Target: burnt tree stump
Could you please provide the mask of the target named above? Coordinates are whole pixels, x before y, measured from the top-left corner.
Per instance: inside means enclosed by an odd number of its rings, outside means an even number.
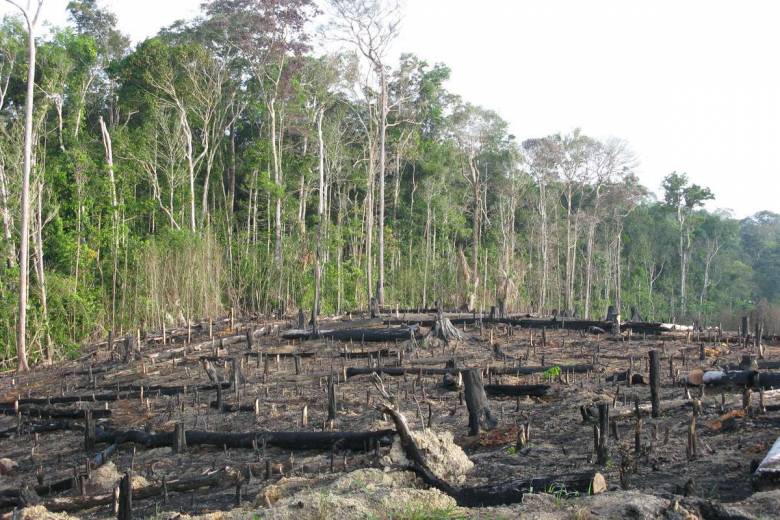
[[[479,373],[476,369],[470,369],[462,372],[463,379],[465,387],[465,398],[469,415],[469,435],[473,436],[479,434],[480,430],[491,430],[498,424],[490,409],[488,400],[483,386],[482,379]]]
[[[658,350],[651,350],[649,353],[649,361],[650,383],[652,410],[652,417],[656,418],[660,416],[660,358]]]
[[[132,520],[133,516],[132,511],[132,476],[130,471],[126,472],[119,485],[119,499],[117,519],[120,520]]]

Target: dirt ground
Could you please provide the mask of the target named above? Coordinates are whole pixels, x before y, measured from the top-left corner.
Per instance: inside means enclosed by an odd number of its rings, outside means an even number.
[[[216,392],[167,396],[153,392],[109,402],[51,405],[63,409],[109,409],[110,416],[96,421],[102,430],[171,431],[180,421],[187,430],[230,432],[285,431],[362,431],[394,428],[376,408],[381,398],[366,374],[344,380],[345,368],[383,365],[413,367],[443,368],[454,357],[460,366],[483,368],[485,383],[551,385],[545,397],[490,397],[490,405],[499,423],[494,430],[469,438],[467,410],[459,392],[444,388],[441,375],[384,376],[382,380],[413,428],[449,434],[472,462],[460,461],[462,485],[468,486],[598,469],[606,478],[609,492],[585,498],[563,490],[553,495],[526,495],[522,504],[490,508],[458,508],[450,497],[426,487],[394,457],[390,445],[362,450],[287,450],[261,446],[254,450],[192,445],[180,455],[167,448],[144,449],[141,445],[122,444],[112,456],[110,469],[91,470],[84,493],[110,493],[121,475],[132,467],[140,486],[206,475],[220,469],[252,475],[243,481],[239,498],[232,479],[222,485],[132,501],[135,518],[267,518],[598,518],[714,517],[705,511],[737,511],[744,518],[780,518],[780,496],[776,492],[754,493],[750,474],[780,433],[780,406],[759,410],[757,393],[753,396],[751,413],[718,420],[728,410],[741,408],[741,390],[686,389],[678,380],[693,369],[739,363],[743,353],[755,354],[754,348],[740,346],[734,334],[716,342],[715,334],[612,335],[553,329],[543,331],[496,325],[457,325],[467,339],[447,345],[439,340],[360,344],[325,340],[287,341],[277,333],[291,325],[282,321],[257,320],[232,326],[225,320],[214,325],[214,339],[209,338],[207,324],[192,329],[189,344],[184,330],[168,331],[164,346],[159,333],[142,342],[142,358],[123,364],[106,344],[90,347],[81,358],[19,376],[9,373],[0,377],[0,401],[8,404],[20,398],[113,392],[124,385],[206,385],[210,383],[199,357],[240,358],[245,379],[237,395],[233,388],[224,391],[225,404],[242,404],[245,410],[225,413],[210,407]],[[0,489],[30,486],[67,479],[85,466],[84,433],[77,418],[72,429],[34,434],[24,433],[28,424],[47,420],[23,417],[20,436],[17,416],[0,416],[0,458],[8,459],[7,468],[0,463]],[[661,351],[661,396],[666,405],[660,418],[642,417],[639,454],[635,453],[636,418],[630,413],[636,398],[642,404],[650,402],[650,386],[608,380],[629,367],[648,380],[648,350]],[[595,464],[593,421],[584,419],[580,409],[608,401],[617,424],[618,440],[610,436],[608,463]],[[520,366],[564,367],[595,362],[594,370],[584,373],[550,372],[520,376],[491,374],[490,369]],[[692,407],[687,394],[703,403],[697,419],[698,453],[690,457],[687,449]],[[323,328],[384,327],[381,320],[331,318]],[[337,377],[337,419],[330,425],[327,419],[327,376]],[[247,327],[261,331],[250,351],[245,340],[217,349],[220,338],[243,334]],[[111,504],[69,513],[80,518],[114,518]],[[516,448],[519,426],[530,424],[530,440],[524,448]],[[767,344],[765,360],[780,360],[780,345]],[[213,363],[223,379],[229,379],[230,364]],[[43,518],[41,507],[24,511],[31,518]],[[42,500],[79,494],[74,489]],[[401,319],[413,321],[422,316],[402,315]],[[296,372],[295,353],[308,355],[300,358]],[[704,343],[705,360],[698,359]],[[382,357],[365,354],[381,350]]]

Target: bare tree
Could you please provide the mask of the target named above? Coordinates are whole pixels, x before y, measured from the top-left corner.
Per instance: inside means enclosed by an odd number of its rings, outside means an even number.
[[[329,28],[334,38],[354,45],[358,51],[371,65],[378,84],[378,109],[376,113],[378,120],[376,127],[378,135],[379,224],[378,229],[379,264],[376,296],[380,305],[384,304],[385,256],[384,224],[385,218],[385,183],[387,155],[386,139],[388,124],[389,101],[387,68],[385,62],[389,47],[399,34],[401,15],[400,3],[396,0],[328,0],[334,15]]]
[[[36,54],[35,32],[37,28],[44,0],[38,0],[34,3],[28,0],[25,7],[13,0],[5,0],[10,4],[16,7],[22,14],[27,25],[28,39],[28,73],[25,112],[24,157],[21,201],[20,254],[19,314],[18,319],[17,342],[18,371],[23,372],[29,370],[26,345],[26,315],[29,275],[28,271],[29,255],[29,232],[30,216],[29,211],[30,203],[29,199],[32,145],[33,108]]]

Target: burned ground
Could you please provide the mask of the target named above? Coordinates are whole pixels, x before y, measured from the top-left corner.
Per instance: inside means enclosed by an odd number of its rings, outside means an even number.
[[[124,472],[133,469],[133,517],[170,517],[224,512],[231,518],[395,517],[458,516],[504,517],[518,515],[586,515],[620,517],[634,500],[640,518],[675,512],[674,505],[706,518],[710,509],[762,498],[770,505],[740,511],[760,517],[777,502],[775,494],[754,495],[751,473],[778,436],[780,398],[767,391],[762,408],[758,391],[752,392],[746,411],[742,387],[689,387],[680,383],[691,370],[739,364],[744,355],[758,352],[752,344],[743,345],[735,334],[681,333],[612,335],[550,327],[543,330],[487,322],[456,325],[466,338],[449,341],[423,337],[428,329],[420,328],[416,339],[373,342],[285,338],[286,321],[257,320],[231,324],[228,319],[214,325],[212,339],[207,325],[143,337],[139,354],[128,356],[123,346],[93,345],[81,358],[23,375],[6,374],[0,381],[0,397],[5,415],[0,420],[1,489],[39,494],[23,500],[84,518],[115,517],[113,490]],[[379,367],[407,367],[404,376],[381,375],[385,390],[415,430],[434,432],[442,468],[438,476],[462,486],[480,486],[508,481],[598,472],[606,478],[608,492],[600,499],[558,485],[545,489],[551,496],[529,498],[522,504],[484,508],[460,508],[447,494],[431,488],[410,470],[392,433],[338,440],[284,436],[290,432],[368,432],[394,429],[394,423],[376,407],[383,399],[369,374],[351,374]],[[496,427],[468,437],[469,414],[458,379],[427,371],[446,367],[479,368]],[[594,441],[598,403],[609,403],[611,418],[606,460],[598,464]],[[644,413],[650,400],[648,351],[659,352],[661,415],[656,418]],[[322,329],[387,329],[382,320],[340,318],[321,322]],[[547,385],[542,396],[503,397],[490,391],[492,385]],[[767,340],[763,347],[764,366],[780,358],[780,347]],[[176,444],[175,426],[186,432],[187,447]],[[429,320],[431,316],[401,315],[394,322]],[[329,421],[330,382],[335,396],[335,419]],[[90,420],[96,424],[94,447],[84,429]],[[115,447],[106,466],[94,454]],[[58,403],[65,396],[80,396],[83,401]],[[630,366],[635,384],[627,385],[625,374]],[[606,497],[614,497],[619,507],[608,509]],[[688,438],[695,414],[694,447]],[[459,459],[459,446],[474,464]],[[225,433],[199,437],[191,432]],[[260,434],[239,437],[240,431]],[[445,463],[450,449],[454,462]]]

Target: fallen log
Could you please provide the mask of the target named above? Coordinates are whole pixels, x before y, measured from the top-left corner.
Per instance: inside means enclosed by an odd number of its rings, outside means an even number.
[[[244,356],[257,358],[260,357],[270,357],[272,358],[278,356],[281,358],[291,358],[297,357],[304,358],[313,357],[317,356],[317,352],[307,351],[295,352],[281,351],[283,352],[269,351],[264,351],[258,352],[253,351],[243,353]]]
[[[73,488],[76,483],[74,478],[81,478],[81,475],[75,477],[71,477],[45,484],[35,486],[35,493],[40,497],[44,497],[56,493],[67,491]],[[94,455],[89,461],[90,469],[96,469],[106,463],[117,449],[118,445],[115,443],[108,446],[103,450]]]
[[[607,490],[606,478],[599,472],[594,471],[554,476],[537,477],[525,480],[514,480],[493,485],[460,488],[454,498],[460,507],[484,507],[521,502],[524,494],[541,493],[549,493],[572,498],[584,495],[598,494]]]
[[[780,387],[780,373],[776,372],[762,372],[751,370],[741,370],[731,371],[695,369],[687,374],[683,381],[690,386],[699,386],[703,385],[707,386],[729,388],[759,388],[770,389]]]
[[[407,327],[383,328],[367,328],[349,329],[321,330],[317,333],[311,331],[299,329],[293,329],[285,331],[280,335],[284,339],[292,340],[331,339],[341,341],[368,342],[390,342],[407,340],[413,337],[420,338],[419,327],[415,325]]]
[[[629,406],[622,406],[616,407],[610,410],[610,419],[622,419],[635,417],[638,410],[643,416],[652,414],[652,403],[639,403],[638,407],[633,405]],[[692,401],[688,399],[676,399],[672,400],[660,401],[662,411],[668,411],[679,408],[688,406],[692,406]],[[595,405],[588,407],[583,407],[583,418],[586,413],[589,418],[595,420],[599,416]]]
[[[511,385],[490,384],[484,385],[484,389],[487,395],[494,396],[525,396],[540,397],[545,396],[550,387],[542,384],[536,385]]]
[[[80,431],[84,429],[82,424],[73,422],[67,419],[63,419],[55,421],[51,421],[44,423],[35,424],[31,423],[25,423],[21,425],[21,429],[17,427],[8,428],[4,430],[0,430],[0,438],[7,438],[17,433],[28,434],[53,432],[54,431],[73,430]]]
[[[630,406],[621,406],[610,410],[610,419],[619,419],[635,417],[637,408],[634,404]],[[670,411],[678,408],[687,407],[692,407],[693,403],[691,399],[673,399],[660,402],[662,411]],[[769,390],[764,393],[765,402],[768,410],[772,410],[776,407],[780,408],[780,390]],[[743,405],[742,398],[740,397],[728,401],[722,405],[724,409],[742,409]],[[641,415],[649,415],[652,408],[651,403],[643,403],[638,405],[638,409]],[[595,407],[583,407],[588,415],[595,417]]]
[[[395,433],[393,430],[383,430],[360,432],[328,432],[324,431],[312,432],[247,432],[239,433],[211,432],[190,430],[185,432],[186,446],[209,445],[221,447],[252,449],[263,445],[293,450],[305,450],[330,449],[335,445],[350,449],[360,449],[377,442],[381,445],[389,445]],[[117,431],[96,430],[96,442],[121,444],[132,443],[147,448],[172,447],[174,443],[174,432],[149,433],[139,430]]]
[[[190,491],[203,488],[234,486],[237,476],[233,473],[223,469],[212,474],[186,479],[178,479],[159,484],[155,484],[133,489],[133,499],[141,500],[162,495],[169,492],[179,492]],[[43,504],[50,512],[74,512],[110,504],[114,502],[114,493],[109,493],[100,495],[56,498],[46,500]]]
[[[524,375],[528,375],[547,372],[555,367],[559,368],[561,374],[568,373],[585,373],[594,371],[594,366],[591,364],[584,364],[566,365],[555,364],[551,365],[540,366],[498,367],[492,366],[488,367],[491,374],[498,375],[513,375],[517,376]]]
[[[438,375],[451,374],[471,369],[469,368],[453,368],[405,367],[378,367],[374,368],[366,367],[347,367],[346,372],[347,378],[362,375],[369,375],[375,372],[379,374],[383,374],[391,376],[416,375]],[[518,367],[486,367],[492,374],[499,375],[527,375],[545,372],[556,366],[560,369],[561,373],[571,372],[574,373],[583,373],[593,370],[593,365],[587,364],[579,365],[524,366]]]
[[[31,417],[58,419],[83,419],[88,411],[88,410],[45,408],[29,406],[19,406],[18,410],[18,414]],[[111,410],[101,409],[90,410],[93,418],[105,418],[111,416]],[[12,416],[17,415],[17,411],[12,407],[1,406],[0,409],[0,415],[8,415]]]
[[[613,374],[605,379],[608,382],[623,382],[627,381],[628,377],[628,371],[622,371]],[[631,385],[644,385],[648,384],[648,380],[643,374],[633,373],[631,376]]]
[[[571,319],[559,317],[557,318],[491,318],[485,315],[475,316],[461,316],[451,316],[447,319],[454,325],[476,325],[480,323],[484,325],[493,324],[504,324],[521,328],[546,329],[581,330],[587,331],[592,326],[609,329],[613,326],[611,321],[595,320]],[[414,323],[427,328],[432,328],[436,326],[437,318],[427,319],[412,319],[406,320],[410,323]],[[385,323],[395,323],[397,321],[389,320]]]
[[[383,357],[384,358],[397,357],[399,352],[388,349],[380,349],[378,350],[365,350],[357,351],[339,352],[339,357],[351,359],[362,359]]]
[[[12,489],[0,489],[0,510],[6,510],[16,508],[23,508],[40,502],[40,498],[29,488],[25,487],[26,488]]]
[[[162,386],[152,385],[148,387],[140,385],[127,385],[118,387],[118,391],[109,393],[62,396],[55,396],[44,398],[19,398],[18,405],[38,405],[67,404],[81,402],[108,402],[140,396],[141,387],[146,395],[157,394],[171,396],[195,391],[204,392],[217,390],[217,385],[183,386]],[[0,409],[7,409],[15,406],[14,400],[0,403]],[[222,383],[222,389],[230,389],[230,383]]]
[[[630,321],[621,323],[621,330],[630,330],[635,333],[660,334],[666,332],[686,332],[693,331],[693,326],[654,322],[640,322]]]
[[[522,328],[539,329],[544,328],[548,329],[579,330],[597,333],[613,329],[613,322],[609,320],[588,320],[577,318],[556,317],[548,318],[517,317],[513,318],[489,317],[489,315],[469,316],[460,315],[448,317],[452,324],[457,325],[494,324],[505,324]],[[621,331],[630,330],[635,333],[659,334],[671,332],[686,332],[694,330],[692,326],[655,322],[649,322],[627,321],[620,324]],[[384,320],[385,324],[415,323],[427,328],[435,327],[436,318],[419,318],[411,317],[407,319],[394,319]]]
[[[778,438],[770,449],[753,474],[752,479],[753,488],[760,491],[776,488],[780,483],[780,438]]]

